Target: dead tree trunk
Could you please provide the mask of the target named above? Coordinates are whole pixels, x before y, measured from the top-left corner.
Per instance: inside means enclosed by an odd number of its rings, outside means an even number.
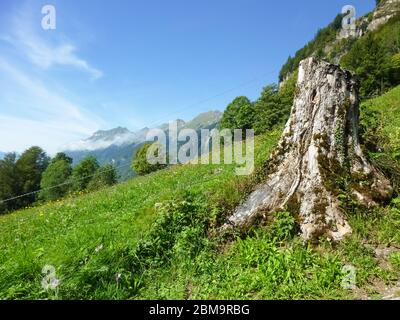
[[[370,206],[381,200],[390,196],[392,189],[389,181],[369,163],[364,156],[359,143],[357,130],[359,115],[357,85],[352,75],[334,65],[310,58],[301,62],[300,66],[295,99],[290,118],[286,126],[277,149],[270,157],[270,173],[266,183],[258,188],[250,196],[229,219],[229,224],[239,228],[248,228],[260,215],[280,210],[288,210],[297,215],[303,238],[310,240],[325,235],[333,240],[340,240],[352,231],[346,219],[346,215],[339,202],[338,195],[343,192],[343,184],[347,185],[347,192],[364,204]]]

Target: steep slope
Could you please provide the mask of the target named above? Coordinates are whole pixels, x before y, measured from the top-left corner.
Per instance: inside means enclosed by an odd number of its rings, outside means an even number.
[[[386,23],[392,18],[396,16],[400,13],[400,1],[398,0],[379,0],[379,3],[376,9],[373,13],[372,20],[369,24],[368,26],[368,30],[373,31],[375,30]]]
[[[400,161],[400,86],[398,86],[382,96],[365,102],[361,105],[362,111],[362,115],[361,120],[363,132],[364,143],[374,143],[369,150],[379,153],[379,151],[383,152],[389,155],[395,160]]]
[[[184,165],[171,168],[94,193],[73,197],[0,217],[0,299],[274,299],[318,299],[365,298],[374,291],[374,298],[386,296],[373,283],[382,283],[396,291],[394,285],[400,274],[400,266],[397,262],[398,253],[394,247],[400,245],[400,235],[397,227],[400,217],[400,207],[381,208],[372,214],[356,213],[351,216],[350,223],[354,231],[353,237],[334,247],[327,242],[313,248],[304,244],[296,235],[297,229],[294,219],[288,213],[280,213],[270,217],[270,221],[264,226],[256,228],[240,239],[237,234],[217,235],[216,228],[263,176],[264,162],[280,136],[279,132],[256,138],[256,173],[249,177],[234,176],[235,165],[199,166]],[[44,291],[41,285],[44,275],[41,270],[46,265],[55,266],[55,276],[59,281],[56,291]],[[356,289],[349,290],[342,285],[347,273],[342,273],[349,264],[355,268],[357,275]],[[385,248],[386,258],[378,258],[379,248]]]
[[[364,102],[361,107],[361,131],[363,144],[370,157],[391,180],[393,185],[397,188],[397,193],[400,194],[400,85],[384,95],[380,97]]]
[[[96,132],[90,137],[86,139],[71,143],[64,146],[65,150],[74,151],[84,150],[88,151],[92,151],[101,149],[105,149],[113,145],[120,146],[126,144],[139,143],[143,141],[147,132],[146,128],[140,131],[136,132],[131,132],[125,128],[119,127],[109,130],[101,130]]]
[[[73,164],[75,165],[87,156],[94,156],[101,165],[108,164],[112,164],[117,167],[120,180],[124,180],[134,175],[129,166],[132,155],[139,146],[143,143],[148,129],[145,128],[137,132],[131,132],[125,128],[120,127],[113,129],[104,131],[104,130],[96,132],[89,138],[68,144],[69,145],[64,146],[65,153],[73,159]]]
[[[303,237],[307,240],[315,240],[322,235],[335,241],[340,240],[352,232],[339,201],[340,194],[354,195],[355,200],[367,206],[376,205],[378,201],[390,199],[392,195],[392,188],[388,179],[372,166],[361,150],[358,134],[359,107],[357,83],[352,75],[336,66],[313,58],[307,58],[300,63],[296,92],[292,111],[279,143],[279,147],[272,155],[269,160],[271,164],[268,177],[235,212],[229,220],[229,225],[241,228],[247,228],[252,225],[255,219],[286,208],[297,217]],[[344,184],[337,182],[341,179],[349,182]]]
[[[201,130],[202,129],[214,129],[219,123],[223,114],[219,111],[211,111],[209,112],[201,113],[185,125],[185,128],[193,129],[197,131]]]
[[[42,277],[41,270],[45,265],[54,265],[61,280],[58,298],[126,298],[136,296],[138,290],[140,273],[133,265],[136,255],[135,250],[144,245],[140,241],[157,218],[162,216],[160,204],[180,196],[188,190],[195,194],[211,207],[213,202],[225,199],[227,190],[231,201],[240,197],[240,191],[221,189],[220,186],[245,179],[234,178],[235,165],[203,165],[197,166],[181,165],[144,177],[139,177],[99,192],[69,198],[39,207],[13,213],[6,216],[0,216],[0,298],[38,298],[51,297],[51,293],[42,291],[40,283]],[[275,142],[276,134],[259,140],[257,151],[258,159],[263,159]],[[118,272],[123,275],[120,285],[115,286],[115,276]]]
[[[381,0],[373,12],[365,16],[359,18],[356,22],[356,33],[347,33],[342,27],[342,15],[338,15],[331,24],[320,30],[312,40],[302,48],[282,66],[279,79],[282,85],[298,68],[300,61],[308,57],[312,56],[323,59],[335,64],[339,64],[345,68],[355,72],[365,82],[366,75],[363,73],[372,73],[371,69],[371,65],[382,71],[387,69],[393,55],[399,51],[399,46],[396,39],[400,33],[400,27],[397,22],[400,18],[400,0]],[[360,42],[370,45],[365,50],[379,57],[367,57],[364,55],[360,55],[355,63],[351,64],[346,56],[353,48],[355,59],[358,55],[363,53],[360,49]],[[400,78],[384,80],[389,82],[383,89],[392,87],[400,83]],[[381,81],[382,74],[373,74],[374,77]],[[384,52],[379,54],[372,52],[374,50],[384,50]],[[378,86],[375,86],[367,92],[369,94]],[[376,59],[370,62],[367,59]],[[386,29],[384,27],[391,23]],[[390,74],[385,77],[392,77]],[[400,72],[400,70],[394,71],[392,72]]]

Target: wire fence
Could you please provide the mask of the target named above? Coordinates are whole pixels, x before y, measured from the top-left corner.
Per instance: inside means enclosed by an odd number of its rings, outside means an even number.
[[[150,127],[163,122],[168,121],[167,117],[171,117],[194,107],[213,100],[214,99],[222,96],[241,88],[245,87],[262,79],[266,76],[274,73],[277,71],[269,71],[257,77],[224,91],[214,95],[208,98],[201,100],[186,107],[175,111],[166,115],[163,119],[160,119],[151,123],[146,126]],[[95,175],[94,174],[76,179],[72,179],[66,182],[56,185],[50,187],[44,188],[16,196],[1,200],[0,199],[0,204],[2,204],[19,199],[25,197],[38,194],[38,193],[59,188],[63,186],[68,185],[91,178]],[[125,164],[118,166],[113,166],[113,168],[103,172],[109,172],[113,170],[118,170],[131,165],[129,164]]]
[[[199,105],[212,100],[219,97],[238,89],[242,88],[262,79],[266,76],[271,74],[276,71],[270,71],[250,80],[232,88],[197,102],[184,108],[175,111],[167,115],[163,118],[148,124],[148,127],[150,127],[168,120],[165,118],[175,115]],[[37,190],[16,196],[12,197],[2,200],[0,200],[0,204],[2,204],[19,199],[25,197],[37,194],[41,192],[55,189],[66,185],[70,185],[77,182],[92,178],[95,174],[75,179],[73,179],[63,183],[49,187]],[[118,166],[113,166],[113,168],[109,170],[105,170],[104,172],[109,172],[120,169],[130,166],[130,164],[126,164]],[[375,94],[374,95],[364,96],[360,96],[359,99],[366,100],[376,98],[381,95]]]

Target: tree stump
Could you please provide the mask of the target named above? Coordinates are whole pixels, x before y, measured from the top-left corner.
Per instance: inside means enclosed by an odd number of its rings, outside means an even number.
[[[335,65],[309,58],[300,63],[295,99],[290,116],[276,151],[271,156],[269,162],[270,168],[267,182],[256,189],[244,203],[240,205],[229,219],[229,225],[239,228],[248,228],[258,217],[276,211],[288,210],[297,217],[303,238],[307,240],[312,240],[324,235],[335,241],[341,240],[352,231],[346,219],[346,212],[342,209],[338,196],[343,193],[343,185],[346,185],[347,193],[365,205],[372,206],[378,202],[391,196],[392,192],[390,181],[367,161],[360,146],[358,135],[359,107],[358,102],[357,83],[352,74]]]

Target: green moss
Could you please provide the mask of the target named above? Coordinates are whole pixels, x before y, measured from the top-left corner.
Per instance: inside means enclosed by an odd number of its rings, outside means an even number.
[[[352,146],[349,146],[348,147],[348,142],[347,138],[350,133],[349,130],[347,118],[348,113],[352,105],[350,100],[348,98],[344,103],[339,109],[337,113],[336,125],[335,132],[335,145],[339,160],[344,168],[348,171],[350,171],[351,161],[348,150],[349,148],[352,149]]]
[[[326,189],[334,195],[338,195],[341,191],[338,185],[338,181],[342,179],[342,177],[346,175],[340,163],[337,159],[333,159],[327,156],[322,152],[320,151],[317,159],[319,164],[319,167],[323,181],[322,181]]]
[[[290,197],[286,204],[286,211],[290,212],[293,216],[298,224],[300,224],[302,223],[302,219],[300,217],[300,208],[301,204],[297,196],[296,195],[292,195],[294,196]]]
[[[319,148],[323,148],[324,150],[329,151],[330,147],[329,138],[327,134],[325,133],[317,133],[319,134],[314,134],[314,137],[313,137],[316,142],[318,142],[318,144]]]
[[[326,223],[326,210],[329,204],[327,199],[323,196],[321,198],[320,196],[318,200],[315,204],[312,210],[312,213],[317,217],[317,221],[320,223],[325,225]]]

